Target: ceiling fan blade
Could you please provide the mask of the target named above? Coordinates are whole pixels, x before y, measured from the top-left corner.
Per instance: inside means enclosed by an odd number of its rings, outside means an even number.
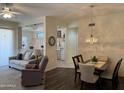
[[[21,15],[22,13],[10,11],[12,12],[10,13],[17,14]]]
[[[3,15],[5,13],[0,13],[0,15]]]

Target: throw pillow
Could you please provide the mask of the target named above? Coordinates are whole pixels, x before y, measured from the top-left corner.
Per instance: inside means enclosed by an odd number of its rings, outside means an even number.
[[[22,60],[22,56],[24,56],[20,53],[18,53],[18,55],[16,57],[17,60]]]
[[[26,51],[26,49],[20,49],[19,52],[20,53],[23,55],[25,55]]]
[[[32,53],[32,51],[26,51],[26,52],[23,59],[25,60],[29,60],[30,57]]]

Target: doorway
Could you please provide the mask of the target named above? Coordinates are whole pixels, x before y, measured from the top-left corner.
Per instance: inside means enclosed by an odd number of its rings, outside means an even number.
[[[65,48],[66,44],[66,28],[61,28],[57,29],[57,60],[63,62],[65,61],[65,56],[66,46]]]
[[[78,44],[78,28],[76,27],[72,28],[69,28],[65,30],[65,34],[64,41],[65,44],[63,45],[65,46],[64,51],[66,52],[62,53],[61,53],[64,57],[64,61],[59,61],[58,59],[58,67],[62,67],[73,68],[74,66],[72,59],[72,56],[75,56],[77,54]],[[61,41],[56,41],[59,42],[60,42]],[[57,45],[59,46],[59,43]],[[59,50],[60,48],[57,49]]]
[[[78,28],[70,28],[69,27],[68,32],[67,36],[68,34],[67,41],[67,58],[66,59],[68,60],[65,62],[71,66],[73,66],[72,56],[75,56],[77,54],[78,44]]]
[[[13,31],[9,29],[6,29],[0,28],[0,66],[4,66],[9,64],[9,62],[8,58],[14,54],[14,41],[13,43],[14,40],[13,35]]]

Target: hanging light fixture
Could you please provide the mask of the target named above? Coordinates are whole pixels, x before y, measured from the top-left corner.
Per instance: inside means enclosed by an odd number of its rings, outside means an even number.
[[[95,28],[95,23],[93,21],[93,7],[95,6],[92,5],[90,6],[91,10],[91,17],[90,21],[91,21],[88,26],[91,28],[91,33],[90,37],[86,39],[86,43],[94,44],[94,43],[98,42],[98,39],[93,36],[94,26]]]
[[[9,18],[7,19],[14,17],[16,17],[16,15],[21,15],[21,13],[19,12],[15,12],[11,10],[8,6],[8,4],[5,4],[5,5],[0,12],[0,16],[1,16],[6,19]]]

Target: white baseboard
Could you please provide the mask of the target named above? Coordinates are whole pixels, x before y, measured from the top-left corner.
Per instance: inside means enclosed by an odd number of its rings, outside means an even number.
[[[74,64],[70,64],[61,62],[57,64],[57,67],[68,68],[74,68]]]
[[[44,71],[46,72],[56,68],[58,67],[56,66],[48,68]]]
[[[56,67],[67,68],[75,68],[72,66],[58,66]]]
[[[61,65],[52,67],[46,69],[45,72],[52,70],[56,68],[60,68],[58,67],[63,68],[74,68],[74,66],[65,65],[67,66],[63,65],[59,66]]]

